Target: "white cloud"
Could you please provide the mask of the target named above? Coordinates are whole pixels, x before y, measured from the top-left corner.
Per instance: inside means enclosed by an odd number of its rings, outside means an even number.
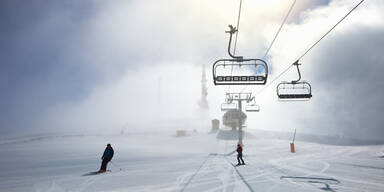
[[[176,124],[181,121],[191,122],[198,117],[197,103],[200,96],[200,80],[202,63],[207,65],[208,91],[208,98],[210,106],[210,118],[221,118],[220,105],[223,101],[227,87],[213,86],[210,67],[216,59],[228,57],[226,52],[228,40],[228,35],[224,33],[228,24],[236,24],[238,1],[229,0],[193,1],[149,0],[145,1],[124,1],[102,2],[90,18],[81,24],[76,32],[68,37],[68,43],[61,52],[58,63],[72,62],[74,57],[80,58],[78,65],[90,71],[98,71],[100,82],[96,83],[82,100],[62,102],[52,107],[39,118],[34,120],[35,127],[62,130],[71,125],[73,129],[118,129],[126,123],[133,121],[137,125],[144,121],[158,123],[172,121]],[[378,0],[365,2],[304,58],[301,67],[303,79],[312,83],[314,96],[311,101],[303,103],[278,103],[274,84],[260,95],[257,101],[261,108],[261,113],[248,115],[248,128],[255,128],[288,131],[298,128],[299,132],[315,132],[325,134],[343,134],[355,136],[365,130],[373,130],[367,137],[375,137],[383,123],[376,115],[383,112],[383,106],[377,103],[383,94],[381,89],[383,80],[380,73],[384,71],[380,64],[384,61],[380,51],[384,49],[381,35],[384,27],[382,7],[384,3]],[[298,1],[293,14],[279,36],[270,53],[271,79],[283,69],[288,66],[347,12],[358,1],[336,0],[326,5],[313,7],[310,1]],[[247,57],[261,57],[272,39],[292,1],[276,0],[272,1],[244,1],[239,34],[238,53]],[[288,80],[296,78],[296,72],[292,69],[279,80]],[[257,92],[261,87],[249,87],[245,91]],[[232,91],[241,91],[244,87],[232,87]],[[370,113],[359,113],[367,110],[368,105]],[[359,76],[361,72],[367,72],[367,75]],[[363,61],[367,67],[361,67]]]
[[[384,60],[381,53],[384,45],[382,36],[384,23],[380,18],[384,18],[379,10],[384,7],[382,2],[375,1],[365,2],[311,51],[301,61],[302,80],[308,80],[313,86],[313,98],[308,103],[297,103],[293,104],[277,103],[270,97],[276,97],[271,89],[263,94],[261,100],[267,100],[263,105],[270,105],[273,110],[264,114],[260,113],[262,123],[255,121],[251,122],[254,127],[266,127],[273,129],[289,131],[298,128],[302,132],[311,132],[334,135],[343,135],[361,138],[373,138],[380,139],[383,132],[381,128],[384,122],[376,115],[384,112],[379,98],[383,97],[383,91],[377,87],[382,87],[383,78],[380,73],[384,71],[381,64]],[[333,1],[328,5],[304,12],[299,22],[291,23],[284,27],[282,34],[271,52],[273,72],[272,77],[288,66],[318,39],[358,2],[347,1]],[[290,71],[279,80],[288,80],[295,79],[297,75],[293,67]],[[265,34],[273,33],[269,31]]]

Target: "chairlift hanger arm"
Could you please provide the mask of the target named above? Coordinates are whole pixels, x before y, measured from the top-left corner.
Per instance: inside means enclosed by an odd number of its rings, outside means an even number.
[[[230,36],[228,46],[228,53],[230,56],[231,57],[237,60],[240,60],[244,58],[241,56],[236,56],[231,53],[231,49],[232,35],[237,32],[239,31],[235,28],[237,27],[233,27],[232,25],[229,25],[230,30],[225,32],[230,34]]]
[[[299,76],[297,80],[291,82],[294,83],[298,83],[301,79],[301,74],[299,68],[299,64],[300,66],[299,61],[298,59],[296,62],[291,65],[295,65],[297,69],[298,73],[298,77]]]
[[[255,104],[256,102],[255,103],[255,98],[256,97],[252,96],[248,98],[247,103],[251,102],[252,100]]]

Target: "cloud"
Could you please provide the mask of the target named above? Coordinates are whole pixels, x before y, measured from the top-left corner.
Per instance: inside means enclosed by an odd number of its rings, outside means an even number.
[[[227,36],[224,32],[227,28],[227,24],[235,22],[236,13],[233,8],[238,6],[238,2],[228,0],[224,3],[218,0],[210,2],[202,1],[172,1],[168,0],[158,1],[116,1],[112,2],[98,1],[52,1],[48,2],[39,0],[26,3],[19,1],[1,1],[1,8],[1,50],[2,65],[0,87],[3,93],[0,99],[1,109],[0,113],[2,132],[23,130],[27,128],[41,127],[40,120],[44,114],[50,113],[59,106],[70,103],[80,105],[92,97],[93,91],[99,87],[108,87],[120,82],[126,75],[146,67],[162,65],[166,63],[177,63],[191,65],[200,67],[202,63],[212,63],[216,56],[225,56],[227,41]],[[249,3],[247,7],[251,8],[259,5]],[[264,14],[269,11],[265,10],[255,14]],[[254,35],[249,40],[259,38]]]
[[[79,103],[64,103],[52,109],[46,114],[39,125],[43,125],[45,131],[65,132],[108,133],[119,133],[123,128],[127,131],[161,130],[184,129],[201,129],[197,127],[199,114],[197,102],[199,97],[200,82],[195,80],[200,78],[200,69],[194,67],[190,65],[170,64],[164,64],[154,67],[144,67],[137,71],[128,72],[120,79],[112,85],[100,86],[93,90],[87,99]]]
[[[366,139],[382,139],[384,121],[378,116],[384,112],[383,104],[380,100],[384,93],[382,89],[384,80],[382,75],[384,58],[381,53],[384,45],[382,36],[384,27],[384,23],[380,18],[384,17],[379,10],[384,7],[382,2],[374,1],[364,3],[301,60],[302,80],[308,80],[312,85],[313,97],[310,102],[300,103],[278,103],[273,99],[275,90],[267,90],[259,98],[262,109],[267,108],[264,114],[260,113],[259,121],[250,121],[251,126],[267,129],[290,131],[296,128],[303,132],[331,135],[338,135]],[[271,63],[274,70],[271,79],[292,63],[313,43],[355,5],[349,1],[333,1],[327,6],[323,6],[303,12],[300,21],[289,23],[284,29],[284,34],[279,37],[279,41],[271,52]],[[280,80],[296,79],[297,74],[293,68],[289,72],[282,76]]]
[[[105,130],[118,128],[130,122],[132,126],[166,126],[172,123],[193,128],[198,115],[197,102],[200,96],[201,65],[210,66],[217,59],[228,57],[226,52],[228,37],[224,32],[229,24],[236,24],[238,1],[226,0],[206,1],[202,0],[192,1],[149,0],[145,1],[74,1],[32,2],[29,9],[25,9],[16,1],[3,2],[1,14],[8,15],[0,20],[4,26],[0,32],[2,67],[0,78],[0,87],[3,93],[0,97],[0,120],[1,132],[20,132],[28,128],[32,130]],[[301,68],[304,80],[308,80],[313,86],[313,99],[305,103],[278,103],[274,85],[257,97],[262,112],[248,115],[248,128],[255,128],[288,131],[298,127],[298,131],[375,138],[383,134],[381,127],[384,122],[377,116],[383,112],[382,97],[382,53],[383,14],[384,2],[378,1],[366,1],[303,59]],[[288,66],[353,6],[355,2],[346,1],[298,1],[293,13],[271,50],[269,59],[271,79],[283,69]],[[246,57],[261,57],[272,39],[292,1],[274,0],[270,4],[257,1],[244,1],[241,19],[237,53]],[[213,85],[209,67],[207,73],[209,93],[210,117],[221,119],[220,105],[228,88]],[[288,80],[296,78],[296,72],[292,70],[278,80]],[[262,88],[249,86],[244,91],[256,92]],[[231,91],[241,91],[244,87],[232,87]]]

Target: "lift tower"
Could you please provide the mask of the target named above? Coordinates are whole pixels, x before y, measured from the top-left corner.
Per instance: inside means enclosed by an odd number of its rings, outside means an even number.
[[[237,101],[238,105],[237,113],[233,114],[232,118],[237,119],[238,119],[238,139],[240,144],[243,144],[243,138],[242,123],[242,119],[241,115],[244,114],[242,110],[242,102],[245,101],[248,103],[252,101],[254,98],[252,97],[252,93],[226,93],[226,100],[228,103],[232,103]]]

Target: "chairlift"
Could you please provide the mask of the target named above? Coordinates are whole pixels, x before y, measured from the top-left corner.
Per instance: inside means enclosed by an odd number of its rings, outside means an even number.
[[[277,94],[280,101],[293,101],[308,100],[312,97],[311,86],[308,82],[304,81],[300,81],[301,77],[301,74],[299,69],[299,65],[300,65],[297,60],[293,65],[296,65],[299,77],[298,80],[295,80],[290,82],[284,81],[278,84],[277,89]]]
[[[248,103],[252,101],[254,102],[251,104],[246,105],[245,107],[245,111],[248,112],[259,112],[260,110],[260,106],[256,104],[255,97],[252,97],[251,100],[248,101],[247,103]]]
[[[221,106],[221,111],[223,111],[236,110],[237,108],[237,104],[235,103],[222,103]]]
[[[236,56],[231,53],[231,47],[232,35],[237,32],[237,29],[229,24],[230,30],[225,32],[230,34],[229,42],[228,47],[228,53],[231,59],[220,59],[216,61],[213,65],[213,79],[215,85],[265,85],[267,81],[268,71],[268,65],[264,60],[260,59],[245,59],[241,56]]]
[[[246,112],[259,112],[260,110],[260,106],[255,104],[250,104],[249,106],[248,104],[245,108]]]

